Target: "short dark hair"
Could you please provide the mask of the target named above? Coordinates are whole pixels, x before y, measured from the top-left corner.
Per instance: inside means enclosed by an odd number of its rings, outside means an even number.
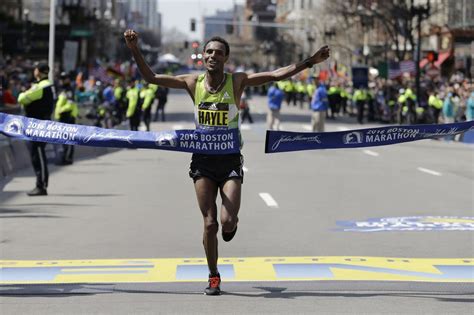
[[[49,67],[47,63],[43,62],[38,62],[34,64],[34,66],[40,73],[47,74],[49,73]]]
[[[223,44],[224,44],[225,48],[225,55],[228,56],[230,52],[230,47],[227,41],[223,38],[219,36],[215,36],[206,41],[206,42],[204,46],[204,52],[208,44],[209,43],[215,41],[219,42]]]

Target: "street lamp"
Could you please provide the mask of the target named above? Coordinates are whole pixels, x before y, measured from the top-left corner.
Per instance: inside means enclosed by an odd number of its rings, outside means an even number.
[[[421,23],[423,19],[427,19],[430,15],[430,0],[428,0],[426,5],[419,4],[414,6],[414,0],[410,0],[410,10],[412,17],[417,17],[417,26],[418,38],[416,56],[416,78],[415,76],[417,102],[419,103],[421,94],[420,87],[420,69],[421,47]]]

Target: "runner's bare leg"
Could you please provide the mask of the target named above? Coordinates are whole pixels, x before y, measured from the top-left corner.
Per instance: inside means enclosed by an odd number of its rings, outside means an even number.
[[[212,275],[216,275],[218,271],[217,267],[218,253],[218,245],[217,236],[218,228],[216,199],[218,187],[216,183],[210,179],[202,176],[201,178],[197,179],[194,185],[197,199],[199,207],[203,216],[204,224],[203,243],[206,254],[209,270]]]
[[[240,208],[241,198],[241,188],[242,184],[240,179],[230,179],[225,182],[221,187],[220,192],[222,203],[220,218],[221,218],[222,229],[227,233],[234,231],[238,222],[238,213]]]

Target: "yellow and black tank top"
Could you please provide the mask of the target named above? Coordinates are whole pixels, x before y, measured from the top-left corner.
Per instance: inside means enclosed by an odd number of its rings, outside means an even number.
[[[233,86],[232,74],[225,73],[226,79],[224,87],[220,91],[213,94],[207,91],[205,87],[205,74],[201,74],[198,78],[195,91],[194,110],[196,128],[199,129],[216,130],[240,128],[240,122],[239,109],[235,102]]]

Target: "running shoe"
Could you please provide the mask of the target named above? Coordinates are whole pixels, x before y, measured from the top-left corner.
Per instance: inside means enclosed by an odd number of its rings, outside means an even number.
[[[205,290],[205,295],[219,295],[221,294],[220,285],[221,281],[220,274],[215,275],[217,276],[213,276],[209,275],[209,281],[208,279],[209,285]]]
[[[237,224],[235,228],[232,232],[227,233],[226,231],[225,233],[223,229],[222,232],[222,237],[225,242],[227,242],[231,241],[234,237],[236,233],[237,229]]]

